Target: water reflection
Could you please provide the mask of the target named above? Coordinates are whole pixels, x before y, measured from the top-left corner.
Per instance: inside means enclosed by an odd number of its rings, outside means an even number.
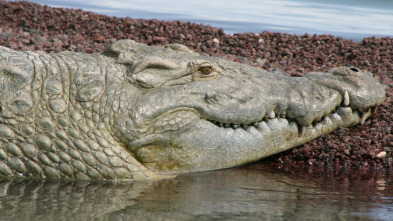
[[[381,176],[377,179],[365,180],[360,177],[345,176],[341,178],[325,176],[309,177],[304,175],[288,174],[260,165],[256,167],[248,167],[217,171],[182,175],[171,179],[143,182],[137,182],[130,184],[114,184],[79,182],[74,182],[4,181],[0,181],[0,220],[128,220],[285,220],[294,218],[308,220],[393,220],[393,184],[391,179]]]

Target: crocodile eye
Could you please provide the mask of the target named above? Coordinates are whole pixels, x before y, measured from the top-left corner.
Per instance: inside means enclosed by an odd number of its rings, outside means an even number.
[[[212,78],[217,77],[219,73],[218,72],[215,66],[214,66],[208,62],[204,61],[197,61],[193,62],[190,62],[188,65],[188,73],[191,73],[193,77],[195,80],[203,78]]]
[[[212,66],[208,65],[209,66],[200,66],[197,70],[196,75],[197,73],[197,77],[204,78],[208,78],[216,76],[215,70]]]
[[[204,67],[200,67],[198,70],[201,75],[210,75],[213,70],[212,71],[212,67],[208,66],[202,66]]]

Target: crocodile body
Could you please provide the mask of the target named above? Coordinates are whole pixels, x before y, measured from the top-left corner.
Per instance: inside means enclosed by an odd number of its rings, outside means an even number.
[[[182,45],[174,44],[163,47],[153,47],[127,40],[121,40],[111,45],[103,54],[90,54],[67,52],[52,54],[41,52],[21,52],[0,46],[0,176],[44,179],[150,179],[169,174],[225,168],[245,164],[300,145],[340,127],[348,127],[365,121],[386,96],[381,84],[368,73],[353,67],[334,68],[327,73],[312,72],[303,77],[292,77],[280,72],[269,72],[249,65],[236,63],[221,58],[200,56]]]

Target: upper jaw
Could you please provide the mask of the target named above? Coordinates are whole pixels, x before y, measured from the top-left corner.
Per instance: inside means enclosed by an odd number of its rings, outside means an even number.
[[[229,112],[230,107],[228,106],[221,111],[213,105],[201,116],[218,126],[224,127],[243,128],[274,117],[284,118],[297,123],[302,126],[306,126],[320,121],[328,115],[336,111],[340,107],[350,107],[354,111],[358,111],[361,116],[362,122],[375,110],[375,107],[381,104],[385,98],[385,92],[382,85],[372,77],[369,73],[350,67],[334,68],[327,73],[310,73],[304,77],[300,78],[284,79],[289,84],[281,85],[265,85],[257,80],[257,85],[262,85],[261,87],[255,86],[253,88],[255,97],[247,103],[236,106],[233,112]]]
[[[366,112],[372,107],[380,105],[385,99],[385,91],[382,85],[373,77],[371,73],[365,72],[357,68],[353,67],[340,67],[336,68],[330,69],[328,73],[321,74],[313,72],[309,73],[305,76],[320,85],[340,92],[343,101],[347,103],[353,108],[357,110],[362,112]]]
[[[321,121],[324,117],[337,110],[338,107],[350,107],[355,111],[362,113],[370,113],[371,108],[381,104],[385,97],[385,92],[381,84],[374,79],[370,74],[351,67],[331,69],[328,73],[310,73],[301,78],[284,79],[290,83],[283,85],[268,85],[264,82],[258,82],[258,78],[254,84],[248,81],[249,87],[244,88],[247,85],[241,85],[247,94],[254,94],[251,96],[245,97],[237,93],[237,89],[232,93],[225,93],[226,87],[218,87],[216,91],[212,91],[211,88],[204,88],[196,87],[189,92],[193,95],[203,97],[205,104],[200,101],[198,97],[194,97],[197,102],[188,106],[184,105],[185,99],[191,98],[182,96],[171,98],[172,102],[177,103],[168,106],[164,103],[156,105],[157,109],[150,109],[150,112],[139,113],[138,117],[132,117],[135,119],[140,119],[141,124],[135,125],[141,131],[145,131],[148,135],[155,122],[159,122],[162,116],[169,113],[175,113],[180,110],[196,112],[200,118],[205,119],[219,126],[245,127],[273,117],[285,118],[294,121],[302,126],[307,126],[313,123]],[[151,97],[147,98],[145,104],[149,105],[153,101],[160,101],[155,97],[164,93],[153,93]],[[245,103],[238,102],[237,99],[241,100]],[[156,114],[163,111],[164,114]],[[140,110],[147,110],[143,108]],[[138,114],[136,110],[134,113]]]

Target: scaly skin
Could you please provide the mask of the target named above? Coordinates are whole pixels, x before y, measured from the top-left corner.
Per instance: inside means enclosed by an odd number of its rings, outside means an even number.
[[[291,77],[279,72],[272,73],[258,68],[213,57],[200,56],[182,45],[170,45],[166,47],[151,47],[128,40],[121,40],[111,46],[102,54],[89,54],[65,52],[57,54],[48,54],[41,52],[18,52],[0,46],[0,176],[10,177],[62,179],[152,179],[161,175],[224,168],[245,164],[300,145],[340,127],[347,127],[363,122],[385,98],[384,88],[370,74],[353,67],[344,67],[333,69],[327,73],[310,73],[300,78]]]

